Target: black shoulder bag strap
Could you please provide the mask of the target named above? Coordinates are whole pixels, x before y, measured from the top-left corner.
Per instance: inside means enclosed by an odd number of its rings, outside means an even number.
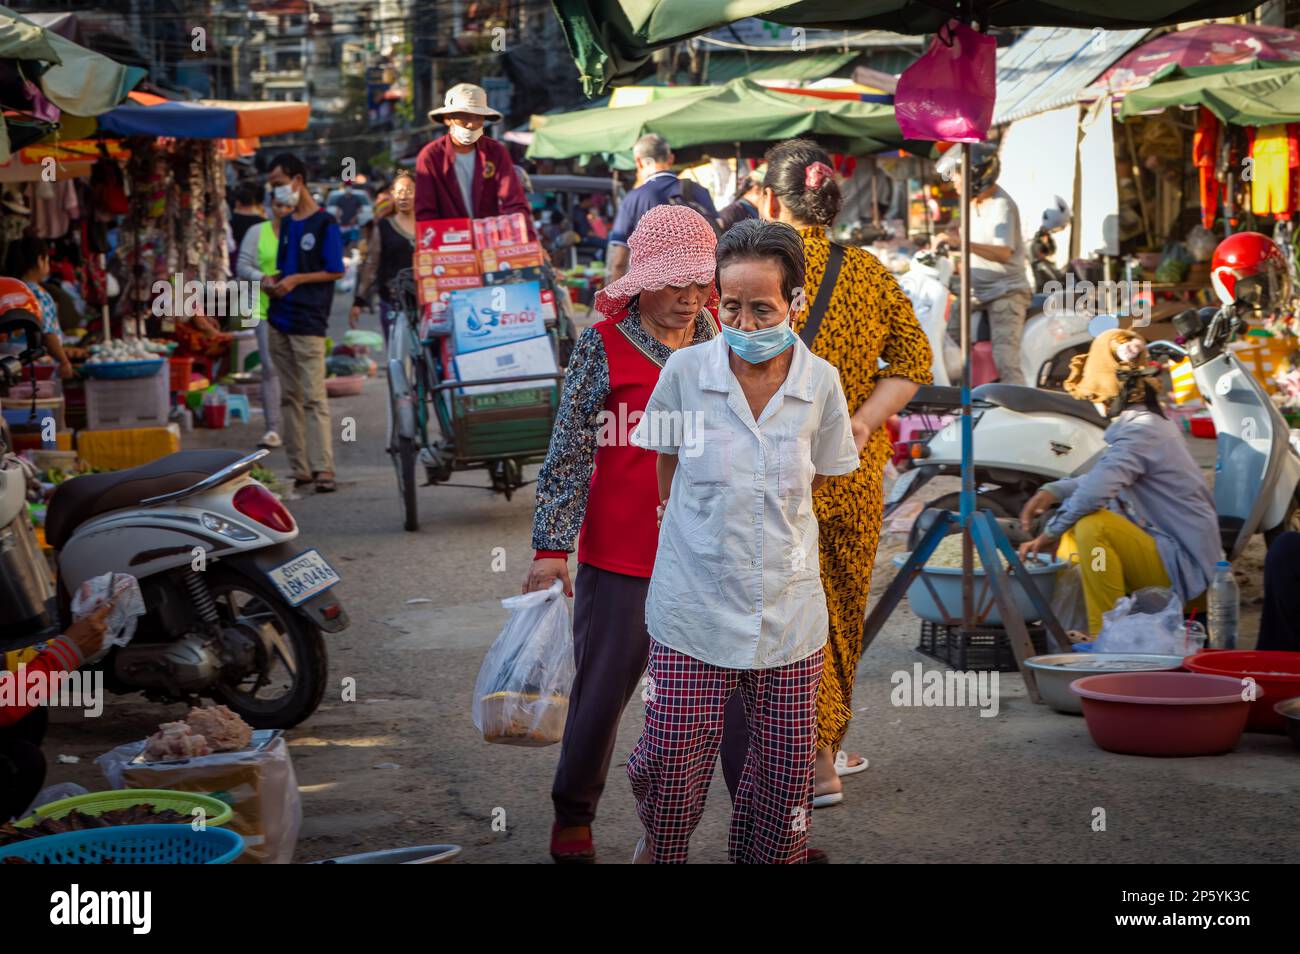
[[[845,253],[845,247],[832,241],[825,273],[819,286],[817,294],[810,308],[807,320],[799,336],[807,347],[811,349],[823,317],[829,305],[836,281],[840,272]]]

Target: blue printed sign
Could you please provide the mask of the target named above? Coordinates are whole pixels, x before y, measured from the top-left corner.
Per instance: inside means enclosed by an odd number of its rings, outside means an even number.
[[[450,295],[455,351],[463,355],[502,345],[546,335],[539,282],[527,282],[453,291]]]

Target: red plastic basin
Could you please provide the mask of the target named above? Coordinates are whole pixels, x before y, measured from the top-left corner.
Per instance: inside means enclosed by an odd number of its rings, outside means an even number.
[[[1084,715],[1093,741],[1104,750],[1120,753],[1153,756],[1194,756],[1220,754],[1233,749],[1243,733],[1252,703],[1243,700],[1241,680],[1228,676],[1181,672],[1125,672],[1086,677],[1071,684],[1071,690],[1082,697]]]
[[[1246,729],[1250,731],[1286,733],[1285,719],[1273,709],[1276,704],[1286,699],[1300,696],[1300,653],[1283,651],[1216,650],[1198,653],[1185,660],[1185,667],[1194,672],[1232,676],[1238,679],[1253,678],[1262,692],[1252,706]]]

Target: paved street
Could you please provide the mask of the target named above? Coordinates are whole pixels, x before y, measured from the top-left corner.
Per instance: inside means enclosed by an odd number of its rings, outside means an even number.
[[[498,600],[518,592],[528,563],[532,494],[507,501],[488,492],[483,473],[457,474],[456,482],[482,486],[422,488],[420,532],[403,533],[393,470],[384,451],[385,387],[382,375],[368,382],[364,395],[333,402],[334,419],[356,418],[357,441],[336,446],[340,492],[288,501],[308,541],[322,550],[344,576],[339,591],[352,617],[351,630],[329,638],[331,691],[315,716],[289,734],[306,815],[297,860],[314,860],[356,851],[425,843],[460,843],[464,862],[548,862],[549,786],[558,750],[493,746],[481,742],[469,718],[470,693],[484,653],[506,618]],[[1107,755],[1091,743],[1083,721],[1028,703],[1019,675],[1001,676],[997,717],[983,718],[976,709],[894,707],[890,700],[890,674],[928,660],[915,652],[918,621],[903,607],[867,654],[860,673],[849,747],[870,756],[870,771],[846,781],[846,803],[815,814],[811,838],[838,862],[1278,862],[1295,859],[1296,754],[1285,737],[1247,734],[1237,752],[1227,757],[1160,760]],[[161,721],[181,713],[131,698],[114,700],[99,721],[83,722],[57,716],[46,751],[83,756],[80,765],[51,764],[51,781],[70,779],[100,787],[91,758],[115,744],[143,737]],[[642,703],[634,699],[623,721],[608,789],[595,830],[601,862],[626,862],[638,832],[623,764],[642,723]],[[693,861],[724,861],[728,796],[719,775],[694,845]],[[219,432],[194,432],[187,445],[251,446],[262,429],[256,423]],[[343,678],[356,678],[357,702],[339,701]],[[879,594],[893,567],[882,557],[873,589]],[[500,546],[506,554],[505,572],[492,572],[493,551]],[[1105,810],[1106,831],[1092,831],[1097,808]],[[881,552],[897,553],[899,543],[887,540]],[[284,473],[282,453],[271,460]]]

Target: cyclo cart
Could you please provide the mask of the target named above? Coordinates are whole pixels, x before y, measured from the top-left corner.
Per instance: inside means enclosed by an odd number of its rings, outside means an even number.
[[[526,484],[522,469],[545,459],[558,406],[563,370],[576,337],[567,294],[547,265],[543,285],[555,292],[557,318],[546,327],[560,372],[483,380],[456,380],[445,333],[429,337],[423,333],[413,269],[404,269],[396,280],[403,311],[391,330],[388,355],[389,419],[389,449],[396,471],[406,531],[418,530],[417,475],[423,469],[426,479],[422,486],[438,484],[489,489],[511,499],[513,492]],[[453,472],[486,469],[491,486],[449,483]],[[491,392],[465,390],[491,385]]]

